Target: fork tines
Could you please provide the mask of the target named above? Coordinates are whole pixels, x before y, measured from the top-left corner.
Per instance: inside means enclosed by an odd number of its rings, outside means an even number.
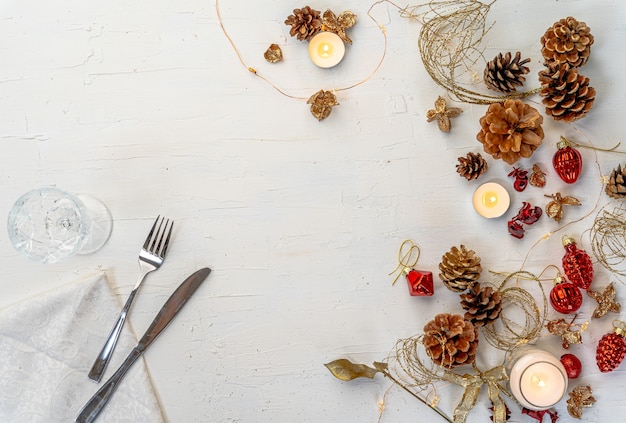
[[[143,246],[144,249],[153,253],[161,257],[164,257],[167,251],[173,227],[174,222],[169,219],[161,218],[160,214],[156,219]],[[165,237],[166,232],[167,236]]]

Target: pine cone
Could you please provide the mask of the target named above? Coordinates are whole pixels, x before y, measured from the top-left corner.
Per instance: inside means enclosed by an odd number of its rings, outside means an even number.
[[[487,63],[484,73],[484,81],[489,89],[505,93],[511,93],[516,91],[516,86],[522,86],[525,80],[524,75],[528,73],[530,69],[524,65],[530,61],[529,57],[521,61],[521,53],[518,51],[513,59],[509,51],[503,57],[501,52],[491,61]]]
[[[591,45],[594,43],[594,37],[590,32],[590,28],[583,22],[578,21],[572,17],[568,17],[555,22],[545,33],[541,39],[542,47],[541,51],[547,66],[567,63],[574,67],[579,67],[585,65],[589,58]]]
[[[622,199],[626,198],[626,165],[623,170],[620,164],[618,167],[612,171],[609,177],[609,180],[605,188],[606,194],[610,197],[618,199]]]
[[[546,68],[548,69],[539,72],[539,80],[541,84],[541,89],[540,94],[543,98],[542,101],[546,108],[546,114],[550,115],[556,120],[562,120],[568,122],[572,122],[585,116],[592,107],[595,99],[596,91],[594,88],[589,86],[589,78],[579,74],[577,68],[571,67],[567,64],[562,64]]]
[[[448,252],[443,255],[442,261],[439,265],[440,272],[439,277],[447,288],[454,292],[461,292],[469,288],[479,279],[482,268],[480,264],[481,259],[475,255],[475,251],[466,249],[465,245],[460,245],[460,249],[455,246]]]
[[[434,363],[449,368],[472,363],[475,359],[476,353],[478,346],[478,333],[475,327],[470,322],[466,320],[459,314],[453,314],[443,313],[435,316],[433,320],[427,323],[424,328],[424,334],[422,341],[427,353]]]
[[[529,158],[542,142],[544,135],[542,127],[543,117],[537,110],[519,100],[510,99],[502,103],[494,103],[490,105],[485,115],[480,118],[481,130],[477,135],[477,140],[481,142],[486,153],[491,154],[494,159],[501,159],[512,166],[520,157]]]
[[[291,26],[290,33],[291,36],[296,36],[298,40],[304,41],[304,40],[308,41],[316,34],[321,31],[322,25],[322,20],[320,14],[321,12],[313,9],[306,5],[304,8],[293,10],[293,14],[288,16],[288,18],[283,22],[287,25]]]
[[[464,157],[458,157],[459,164],[456,165],[456,169],[460,176],[465,177],[468,181],[471,180],[476,179],[488,170],[488,164],[480,154],[481,153],[474,153],[470,152]]]
[[[460,294],[462,308],[467,311],[463,317],[472,323],[476,327],[480,327],[494,322],[500,315],[502,307],[501,296],[500,291],[494,291],[492,287],[487,287],[481,288],[480,283],[475,283],[466,294]]]

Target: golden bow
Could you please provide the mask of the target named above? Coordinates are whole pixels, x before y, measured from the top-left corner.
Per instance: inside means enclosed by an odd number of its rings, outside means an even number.
[[[487,384],[489,398],[493,405],[493,423],[506,423],[506,406],[499,394],[499,390],[502,389],[498,382],[509,380],[505,368],[501,366],[482,372],[474,366],[477,373],[460,375],[446,370],[442,379],[455,384],[466,388],[461,401],[454,410],[454,423],[465,423],[468,414],[475,405],[481,388],[483,384]]]

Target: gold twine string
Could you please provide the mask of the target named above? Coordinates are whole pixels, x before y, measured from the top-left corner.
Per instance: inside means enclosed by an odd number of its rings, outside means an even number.
[[[398,254],[398,264],[393,271],[389,273],[389,276],[397,272],[398,273],[392,283],[393,286],[402,274],[409,271],[416,265],[421,253],[419,246],[411,240],[405,240],[401,245]]]
[[[310,97],[304,97],[290,94],[281,88],[267,77],[261,74],[253,67],[247,64],[235,42],[226,29],[219,7],[219,0],[215,0],[215,5],[218,21],[221,29],[237,56],[243,67],[255,76],[259,78],[281,94],[287,97],[300,100],[306,100]],[[345,91],[356,87],[369,81],[380,68],[386,56],[387,46],[387,39],[386,28],[382,25],[373,17],[371,13],[374,7],[385,0],[374,2],[374,4],[368,9],[367,15],[380,29],[383,36],[384,43],[383,52],[378,62],[371,72],[363,79],[347,86],[333,89],[331,91],[336,92]]]
[[[428,3],[400,8],[401,16],[421,22],[422,26],[418,41],[421,56],[424,67],[435,83],[456,96],[458,100],[468,103],[477,104],[489,104],[497,102],[502,102],[508,99],[522,99],[539,92],[539,88],[523,92],[518,92],[500,96],[489,95],[477,92],[465,87],[458,82],[460,77],[468,74],[474,81],[478,79],[476,74],[472,69],[481,59],[485,62],[481,44],[492,26],[486,27],[486,19],[490,8],[497,0],[487,4],[474,0],[446,0],[434,1]]]
[[[614,207],[613,211],[609,211],[606,206],[599,212],[595,219],[592,227],[590,233],[592,252],[596,258],[603,266],[614,274],[619,276],[626,277],[626,267],[621,266],[626,260],[626,211],[622,205]]]

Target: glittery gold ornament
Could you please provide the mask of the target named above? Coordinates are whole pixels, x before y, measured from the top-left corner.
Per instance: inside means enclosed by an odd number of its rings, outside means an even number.
[[[269,62],[271,63],[275,63],[279,62],[283,60],[283,56],[282,51],[278,45],[276,44],[271,44],[264,54],[265,59]]]
[[[311,105],[310,109],[312,114],[320,121],[328,117],[330,114],[333,106],[339,105],[336,96],[330,91],[320,90],[314,94],[308,99],[307,104]]]
[[[570,397],[567,401],[567,409],[569,414],[573,417],[580,419],[582,416],[583,408],[591,407],[597,400],[592,396],[592,390],[590,386],[577,386],[573,391],[569,393]]]
[[[561,318],[561,319],[550,321],[546,324],[546,326],[549,332],[554,335],[562,337],[562,348],[568,349],[571,344],[578,344],[582,343],[582,337],[581,333],[586,329],[587,324],[582,325],[579,331],[574,331],[570,328],[580,325],[575,325],[571,322],[568,322]]]
[[[559,192],[553,195],[545,195],[545,197],[552,198],[552,201],[547,204],[545,210],[547,215],[555,220],[555,221],[560,222],[562,218],[564,205],[571,206],[577,206],[581,205],[580,201],[574,197],[568,196],[563,197]]]
[[[529,183],[533,186],[541,188],[545,186],[546,184],[546,173],[542,171],[542,170],[537,164],[533,164],[532,172],[529,178]]]
[[[604,292],[599,292],[591,290],[587,290],[588,295],[592,297],[598,304],[592,315],[592,318],[600,318],[604,316],[609,312],[619,313],[621,309],[621,305],[615,299],[616,295],[616,291],[613,283],[611,283],[602,291]]]
[[[450,118],[456,117],[462,113],[462,109],[458,108],[448,108],[445,100],[440,95],[434,103],[435,108],[428,110],[426,115],[428,123],[437,118],[439,129],[444,132],[449,132],[451,128]]]
[[[323,15],[323,21],[322,28],[323,30],[332,32],[336,34],[345,42],[352,45],[352,41],[345,32],[346,29],[350,28],[356,24],[356,15],[350,11],[343,11],[337,16],[330,10],[326,10]]]

